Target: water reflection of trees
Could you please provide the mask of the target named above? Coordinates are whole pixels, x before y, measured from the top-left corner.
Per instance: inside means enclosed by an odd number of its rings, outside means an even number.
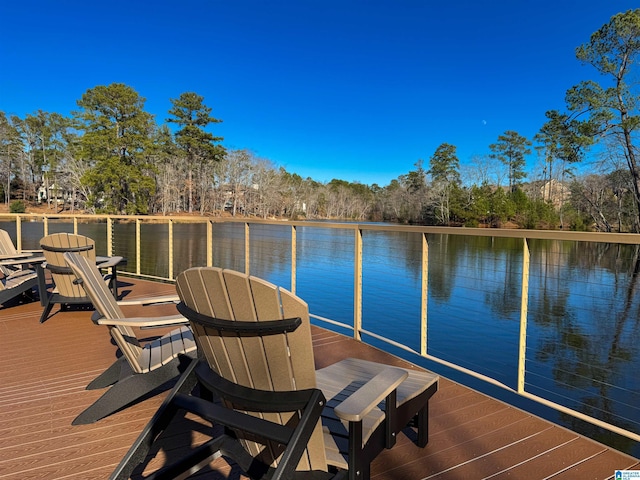
[[[522,260],[522,240],[502,238],[444,235],[431,235],[429,239],[430,260],[429,265],[429,286],[432,297],[438,301],[446,302],[453,301],[463,304],[470,301],[465,292],[482,290],[485,304],[489,306],[494,315],[500,318],[510,319],[520,311]],[[454,291],[458,297],[452,298]]]
[[[455,285],[458,271],[457,267],[458,259],[465,254],[466,242],[460,240],[456,237],[452,237],[448,235],[431,235],[428,240],[429,242],[429,290],[431,297],[437,301],[444,302],[449,302]]]
[[[522,240],[516,239],[498,239],[493,247],[496,257],[500,259],[499,265],[503,271],[499,273],[496,268],[493,273],[496,279],[495,285],[492,289],[488,289],[485,295],[485,302],[489,306],[492,313],[503,319],[518,319],[521,307],[522,289],[522,267],[523,249]]]
[[[251,273],[259,277],[267,279],[272,282],[285,288],[290,288],[291,244],[291,231],[289,227],[276,228],[266,225],[256,225],[251,227],[250,236],[250,245]]]
[[[403,281],[407,284],[419,285],[422,272],[422,234],[412,232],[400,232],[366,231],[363,235],[363,260],[364,280],[371,282],[373,275],[380,275],[388,280],[390,275],[394,280]]]
[[[640,411],[635,405],[639,405],[640,395],[638,389],[616,379],[633,378],[630,370],[637,361],[634,342],[638,331],[638,308],[637,287],[640,264],[637,245],[623,245],[537,241],[532,243],[532,263],[530,292],[535,292],[530,298],[530,318],[538,330],[530,329],[528,344],[534,349],[533,364],[529,366],[531,390],[560,403],[568,403],[581,412],[636,432],[640,423]],[[633,441],[592,428],[589,433],[628,452]],[[583,422],[568,416],[564,420],[576,429],[585,431]],[[548,386],[543,380],[551,377],[556,384]]]
[[[174,275],[192,266],[201,266],[207,263],[206,223],[174,223],[173,228],[173,265]],[[160,277],[167,277],[169,268],[168,259],[169,255],[169,227],[167,223],[143,223],[140,228],[141,232],[140,245],[140,262],[143,273]],[[245,265],[244,236],[244,224],[223,224],[214,226],[212,253],[215,265],[242,271]],[[114,225],[114,244],[116,248],[115,254],[127,257],[128,263],[125,269],[134,273],[136,266],[136,225],[132,222],[123,222]],[[99,235],[94,231],[96,227],[91,227],[86,234],[94,238],[104,238],[106,234]]]

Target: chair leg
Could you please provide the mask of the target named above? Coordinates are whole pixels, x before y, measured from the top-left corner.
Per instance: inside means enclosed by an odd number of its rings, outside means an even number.
[[[369,480],[369,465],[370,459],[365,458],[365,453],[362,447],[363,437],[362,426],[362,422],[349,422],[348,453],[348,480]]]
[[[93,380],[86,386],[86,390],[100,389],[115,384],[119,380],[123,368],[129,368],[126,364],[126,358],[123,356],[117,360],[107,369],[101,374]]]
[[[55,303],[51,302],[51,298],[47,298],[45,306],[43,312],[40,318],[40,323],[44,323],[47,319]]]
[[[428,407],[428,402],[423,408],[419,410],[416,416],[415,422],[417,427],[417,447],[423,448],[427,445],[428,441],[429,420]]]
[[[44,270],[41,264],[38,264],[36,267],[37,278],[38,290],[40,301],[41,306],[44,307],[46,306],[48,296],[47,293],[47,288]]]
[[[411,401],[407,403],[406,407],[417,408],[417,412],[414,416],[410,420],[409,424],[412,424],[417,430],[417,437],[415,442],[418,447],[423,448],[427,445],[429,432],[429,400],[436,392],[439,384],[435,383]],[[414,408],[413,413],[416,412]]]
[[[121,379],[111,387],[95,402],[73,420],[72,425],[79,425],[93,423],[118,411],[149,393],[175,377],[181,374],[188,365],[190,357],[177,358],[157,369],[147,373],[141,374],[134,373]]]

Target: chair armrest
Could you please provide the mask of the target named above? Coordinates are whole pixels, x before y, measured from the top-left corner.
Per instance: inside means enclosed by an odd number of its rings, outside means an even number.
[[[94,323],[101,325],[113,325],[111,326],[124,325],[134,327],[157,327],[179,325],[184,325],[188,323],[187,319],[177,313],[176,315],[157,317],[131,317],[120,319],[108,319],[104,317],[93,319]]]
[[[340,419],[351,422],[359,422],[390,393],[394,390],[409,376],[406,370],[393,367],[389,367],[379,373],[341,403],[334,408],[334,412]]]
[[[116,266],[123,261],[123,257],[119,256],[114,256],[110,257],[97,257],[97,262],[96,266],[99,268],[108,268]]]
[[[150,305],[166,303],[179,303],[180,299],[178,295],[165,295],[163,296],[147,297],[130,299],[128,300],[120,300],[116,303],[121,306],[138,305]]]
[[[25,257],[30,257],[34,254],[22,252],[21,253],[9,254],[0,254],[0,260],[16,259],[27,258]]]
[[[22,265],[26,265],[42,263],[45,261],[45,257],[22,256],[24,257],[8,256],[0,255],[0,266]],[[13,258],[13,260],[10,259]]]

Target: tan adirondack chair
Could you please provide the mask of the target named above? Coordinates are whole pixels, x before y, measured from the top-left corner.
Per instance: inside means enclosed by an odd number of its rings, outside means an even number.
[[[250,478],[330,478],[335,474],[355,479],[369,479],[370,463],[381,451],[394,445],[396,434],[417,416],[420,442],[427,443],[427,402],[437,389],[438,377],[428,372],[407,370],[352,358],[315,372],[308,308],[305,302],[291,293],[258,278],[219,268],[203,267],[190,269],[177,276],[177,290],[182,300],[177,309],[190,320],[203,360],[193,367],[201,389],[216,394],[222,401],[218,404],[188,394],[194,383],[189,373],[184,375],[110,478],[127,478],[145,455],[153,440],[178,412],[186,410],[224,427],[233,434],[217,436],[178,462],[159,472],[157,478],[177,478],[221,455],[232,458]]]
[[[96,310],[92,317],[95,324],[107,326],[112,337],[122,353],[121,357],[103,373],[88,385],[87,389],[103,388],[111,385],[104,395],[71,422],[75,425],[92,423],[119,410],[150,393],[181,374],[196,355],[196,344],[190,328],[185,325],[186,319],[178,314],[159,317],[126,317],[104,281],[100,271],[93,261],[78,253],[67,252],[62,255],[77,279],[76,284],[84,291]],[[181,324],[181,326],[158,338],[143,345],[136,336],[133,327],[156,327]],[[156,297],[136,302],[140,304],[170,301],[172,297]]]
[[[0,304],[3,304],[23,294],[27,294],[33,291],[34,287],[38,285],[37,273],[32,270],[18,270],[8,275],[0,275]]]
[[[117,286],[116,267],[123,262],[123,257],[119,256],[97,258],[94,240],[86,236],[66,233],[56,233],[44,237],[39,241],[46,260],[45,269],[50,272],[53,283],[52,289],[48,292],[43,274],[40,279],[41,302],[44,308],[40,320],[41,324],[48,319],[54,304],[60,304],[62,310],[68,305],[87,305],[91,304],[82,287],[74,282],[76,278],[62,256],[66,252],[76,252],[86,257],[100,268],[109,270],[109,274],[103,278],[114,288],[114,294],[117,298]]]
[[[8,232],[5,230],[0,229],[0,273],[8,275],[24,268],[30,268],[34,265],[41,263],[44,259],[41,255],[42,250],[24,250],[18,251],[15,246]]]
[[[6,230],[0,229],[0,255],[9,258],[15,258],[28,257],[33,255],[32,253],[24,252],[18,252],[9,234]]]
[[[31,293],[38,284],[36,271],[37,265],[43,261],[44,257],[38,257],[34,255],[37,251],[25,251],[19,252],[15,247],[7,231],[0,229],[0,305],[20,295]]]
[[[18,251],[13,242],[9,234],[6,230],[0,229],[0,257],[5,258],[11,258],[16,259],[32,257],[38,254],[38,255],[43,252],[40,250],[22,250]]]

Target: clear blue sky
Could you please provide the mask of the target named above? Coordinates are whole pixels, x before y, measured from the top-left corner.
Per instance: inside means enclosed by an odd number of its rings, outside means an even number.
[[[22,117],[39,109],[67,115],[77,107],[76,102],[87,89],[117,82],[132,86],[146,101],[146,108],[161,123],[166,122],[172,99],[189,90],[202,95],[215,117],[224,120],[210,129],[228,148],[247,148],[294,173],[323,182],[336,178],[383,186],[411,170],[420,158],[427,162],[440,143],[456,144],[461,163],[467,163],[475,155],[485,155],[501,133],[512,129],[530,138],[541,128],[546,110],[563,109],[565,91],[582,80],[599,77],[593,68],[575,60],[575,49],[616,13],[639,7],[637,0],[498,0],[494,1],[386,0],[229,0],[129,1],[23,0],[4,2],[0,10],[0,111]]]

